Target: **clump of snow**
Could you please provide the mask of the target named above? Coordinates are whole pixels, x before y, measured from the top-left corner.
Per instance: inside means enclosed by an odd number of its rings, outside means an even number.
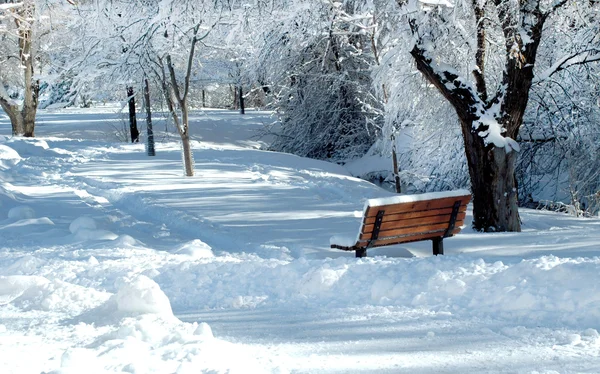
[[[98,358],[96,354],[93,350],[85,348],[80,348],[72,347],[65,350],[60,360],[61,365],[60,370],[51,372],[53,374],[69,374],[84,373],[82,372],[93,374],[105,372],[101,368],[100,360]]]
[[[30,288],[36,286],[42,286],[50,282],[46,278],[38,276],[21,276],[16,275],[12,276],[0,276],[0,305],[8,304],[22,295]]]
[[[365,204],[365,211],[367,207],[374,207],[391,204],[405,203],[409,203],[421,201],[439,199],[451,197],[470,197],[470,192],[466,190],[460,189],[459,190],[449,191],[435,192],[419,194],[407,195],[396,195],[388,197],[371,199],[367,200]]]
[[[520,152],[520,145],[514,139],[501,135],[506,131],[497,121],[493,116],[485,114],[480,117],[478,121],[474,121],[473,126],[475,128],[479,127],[479,125],[483,125],[487,126],[487,130],[479,132],[478,135],[484,138],[486,144],[494,144],[496,147],[505,148],[507,153],[513,150]]]
[[[205,243],[198,239],[195,239],[180,246],[175,252],[175,253],[189,256],[195,259],[204,258],[213,258],[214,256],[212,249],[209,245]]]
[[[108,240],[114,240],[118,238],[118,235],[110,231],[104,230],[93,230],[81,228],[82,229],[77,230],[74,236],[75,240],[80,241]]]
[[[156,282],[144,275],[139,275],[125,283],[113,297],[117,307],[118,311],[127,313],[142,314],[156,314],[169,316],[173,315],[169,299]]]
[[[352,236],[344,235],[336,234],[338,235],[333,235],[330,239],[330,245],[337,245],[341,246],[350,247],[356,244],[358,239],[356,236]]]
[[[200,336],[206,338],[213,338],[214,336],[211,328],[207,323],[203,322],[199,324],[198,325],[196,329],[195,329],[193,334],[197,336]]]
[[[69,231],[73,234],[75,240],[78,241],[109,240],[116,240],[119,236],[112,232],[107,230],[103,230],[97,229],[96,221],[92,218],[87,216],[81,216],[72,221],[69,227]],[[128,242],[130,241],[124,237],[123,241]]]
[[[93,218],[85,216],[81,216],[72,221],[69,227],[69,230],[73,235],[82,229],[95,230],[97,229],[96,221]]]
[[[347,266],[340,269],[333,269],[326,267],[322,267],[320,268],[313,269],[304,275],[301,290],[302,293],[307,295],[316,294],[329,290],[332,286],[336,284],[347,271]]]
[[[28,275],[32,274],[38,270],[42,266],[46,263],[46,261],[32,255],[27,254],[15,260],[8,268],[5,268],[6,274],[19,275]]]
[[[132,247],[138,245],[139,243],[136,239],[130,236],[125,234],[126,235],[121,235],[116,238],[115,241],[114,245],[120,247]]]
[[[8,217],[9,219],[18,220],[22,220],[31,219],[35,218],[36,214],[33,208],[32,208],[28,206],[19,206],[17,207],[11,208],[8,213]]]
[[[439,6],[454,7],[454,6],[450,1],[446,0],[417,0],[425,6],[430,7],[435,6]]]
[[[0,144],[0,169],[6,169],[15,165],[21,161],[21,156],[14,149],[3,144]]]
[[[107,293],[72,284],[58,280],[51,281],[44,277],[36,276],[13,275],[11,276],[0,276],[0,305],[11,304],[24,310],[61,311],[76,314],[101,304],[109,298]]]

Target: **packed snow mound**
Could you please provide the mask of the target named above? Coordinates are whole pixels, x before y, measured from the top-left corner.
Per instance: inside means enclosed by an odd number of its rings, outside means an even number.
[[[20,157],[38,157],[47,155],[47,151],[50,147],[46,141],[41,139],[25,138],[12,138],[9,142],[11,148],[12,148],[22,156]]]
[[[189,256],[195,259],[202,258],[213,258],[214,256],[212,249],[209,245],[205,243],[198,239],[195,239],[180,246],[175,252],[175,253]]]
[[[141,314],[157,314],[167,316],[173,316],[170,302],[168,298],[157,283],[148,277],[143,275],[139,275],[133,279],[126,282],[113,297],[118,311],[126,313]]]
[[[69,227],[69,231],[73,234],[74,239],[77,241],[109,240],[115,240],[119,238],[118,235],[110,231],[97,229],[97,225],[95,220],[92,217],[82,216],[72,221]]]
[[[96,222],[93,218],[85,216],[81,216],[83,217],[79,217],[72,221],[69,227],[69,231],[73,234],[75,234],[82,229],[92,230],[96,230],[97,228]]]
[[[21,161],[21,157],[17,151],[12,148],[2,144],[0,144],[0,169],[7,169],[15,165]]]
[[[35,218],[36,214],[34,209],[28,206],[16,206],[18,207],[11,208],[8,213],[8,218],[14,220],[22,220],[31,219]]]

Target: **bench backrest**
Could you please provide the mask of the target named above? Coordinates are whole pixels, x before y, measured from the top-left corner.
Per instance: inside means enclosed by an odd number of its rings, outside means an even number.
[[[362,247],[375,247],[408,242],[432,239],[438,237],[447,237],[457,234],[463,225],[466,214],[466,207],[471,198],[469,192],[463,190],[447,193],[432,193],[428,194],[400,196],[395,198],[401,202],[394,202],[394,198],[388,199],[373,199],[367,201],[364,211],[363,221],[357,244]]]

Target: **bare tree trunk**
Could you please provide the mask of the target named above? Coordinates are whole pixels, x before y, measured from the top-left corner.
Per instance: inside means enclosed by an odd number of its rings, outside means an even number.
[[[148,79],[146,77],[144,80],[144,104],[146,108],[146,113],[147,135],[147,152],[148,156],[156,156],[155,149],[155,145],[153,132],[151,110],[150,95]]]
[[[12,130],[12,135],[15,136],[23,134],[23,119],[21,111],[19,109],[18,105],[9,103],[9,102],[2,98],[0,98],[0,104],[5,112],[9,118],[11,122]]]
[[[136,112],[135,101],[135,97],[133,87],[129,86],[131,87],[127,87],[128,104],[129,114],[130,129],[131,139],[132,143],[136,143],[139,142],[139,131],[137,127]]]
[[[245,106],[244,102],[243,89],[241,85],[239,87],[239,98],[240,110],[240,114],[245,114]]]
[[[190,177],[194,175],[194,169],[193,156],[191,147],[190,142],[189,131],[188,112],[187,105],[183,105],[181,110],[182,114],[182,125],[183,131],[181,132],[182,146],[183,156],[185,171],[185,175]]]
[[[238,93],[237,86],[229,86],[231,87],[230,89],[233,95],[233,109],[236,110],[239,108],[239,97]]]
[[[504,148],[485,145],[483,139],[475,132],[465,130],[473,128],[473,124],[468,122],[461,122],[467,159],[471,181],[471,186],[473,197],[473,228],[479,231],[493,232],[497,231],[521,232],[520,218],[518,212],[518,199],[515,172],[517,153],[513,151],[507,153]]]
[[[25,70],[24,76],[25,86],[24,99],[22,111],[23,125],[23,135],[26,137],[34,137],[35,119],[38,105],[39,93],[39,81],[34,79],[34,68],[33,64],[34,58],[32,48],[32,31],[29,27],[25,29],[20,29],[19,35],[20,39],[21,61]],[[27,12],[31,11],[33,14],[33,9],[27,9]],[[29,6],[33,8],[33,4]]]
[[[395,192],[397,193],[401,193],[401,184],[399,172],[397,159],[396,144],[395,135],[393,134],[391,135],[392,149],[393,174],[395,185]]]
[[[35,120],[39,99],[39,81],[34,79],[34,51],[32,48],[33,38],[31,25],[30,23],[34,16],[35,7],[32,2],[25,2],[22,7],[18,12],[20,17],[15,20],[18,30],[18,40],[20,60],[24,73],[24,94],[22,107],[12,102],[9,102],[7,98],[0,97],[0,105],[6,113],[11,121],[13,135],[22,135],[26,137],[34,137]],[[27,23],[23,22],[23,19],[27,20]]]

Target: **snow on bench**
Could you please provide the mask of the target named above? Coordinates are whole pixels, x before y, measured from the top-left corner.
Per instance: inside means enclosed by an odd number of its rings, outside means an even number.
[[[466,207],[471,198],[469,191],[463,190],[439,192],[411,195],[403,195],[380,198],[370,199],[365,202],[360,229],[356,237],[352,238],[347,236],[335,235],[330,240],[330,247],[345,250],[356,251],[356,257],[366,257],[368,248],[426,240],[433,240],[433,255],[443,254],[443,239],[457,234],[461,230],[466,214]]]

